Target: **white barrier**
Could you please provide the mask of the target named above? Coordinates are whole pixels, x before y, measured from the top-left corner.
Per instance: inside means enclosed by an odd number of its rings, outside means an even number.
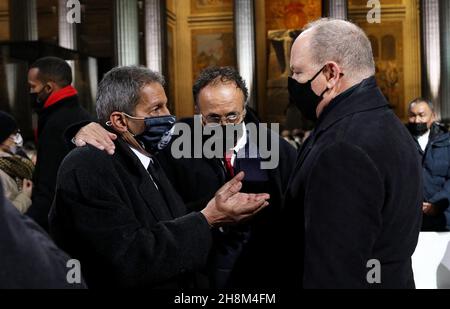
[[[414,273],[414,277],[417,289],[439,289],[443,288],[450,289],[450,232],[441,233],[429,232],[422,232],[419,236],[419,241],[415,252],[412,258],[412,264]]]

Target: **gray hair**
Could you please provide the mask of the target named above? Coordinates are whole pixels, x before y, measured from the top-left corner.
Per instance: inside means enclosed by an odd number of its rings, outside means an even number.
[[[409,103],[408,111],[411,111],[412,107],[416,104],[420,103],[424,103],[428,105],[431,111],[434,113],[434,107],[433,103],[429,100],[422,97],[417,97],[419,98],[416,98]]]
[[[158,83],[164,86],[165,82],[164,78],[160,73],[152,71],[148,68],[137,66],[125,66],[123,67],[117,67],[106,73],[99,85],[98,90],[96,104],[96,110],[98,118],[102,123],[108,122],[110,116],[114,111],[124,112],[130,115],[133,115],[136,106],[139,102],[141,98],[141,92],[142,88],[151,83]]]
[[[303,29],[312,31],[310,43],[310,50],[313,51],[313,60],[317,66],[323,66],[326,61],[334,61],[341,66],[347,73],[347,77],[354,80],[361,80],[369,77],[375,74],[375,65],[371,43],[364,31],[355,24],[348,21],[327,18],[323,18],[310,23]]]

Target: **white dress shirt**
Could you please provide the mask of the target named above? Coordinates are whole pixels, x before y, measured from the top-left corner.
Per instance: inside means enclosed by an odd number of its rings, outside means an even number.
[[[235,147],[233,148],[234,152],[231,158],[231,163],[234,168],[234,163],[238,152],[246,146],[247,142],[247,132],[246,127],[244,122],[243,124],[243,133],[239,140],[238,141]]]
[[[137,150],[130,146],[129,146],[130,148],[133,152],[138,158],[149,175],[156,188],[159,190],[159,188],[155,181],[154,181],[153,177],[148,170],[150,164],[153,163],[153,160],[149,157],[143,154]]]
[[[419,144],[422,150],[422,151],[426,151],[425,150],[427,146],[429,141],[430,131],[429,129],[426,133],[421,136],[417,138]]]

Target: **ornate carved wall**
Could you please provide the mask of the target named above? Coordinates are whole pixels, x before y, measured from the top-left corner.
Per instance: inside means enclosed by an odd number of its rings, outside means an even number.
[[[192,96],[192,88],[193,82],[203,68],[213,65],[224,66],[228,65],[236,66],[236,60],[234,48],[233,9],[233,0],[191,0],[187,1],[167,0],[168,32],[168,59],[169,65],[168,72],[169,82],[172,81],[169,86],[169,98],[173,100],[175,111],[178,117],[192,116],[194,112],[194,104]]]
[[[261,118],[266,121],[279,123],[291,127],[287,122],[298,125],[301,115],[295,107],[289,105],[289,98],[287,90],[287,78],[290,74],[290,50],[296,33],[305,25],[310,21],[314,20],[322,16],[322,2],[309,0],[261,0],[256,2],[256,11],[257,71],[258,93],[258,111]]]
[[[402,120],[406,120],[407,114],[407,106],[409,101],[421,95],[421,72],[420,49],[420,35],[419,0],[403,0],[381,1],[382,6],[381,15],[381,23],[369,24],[367,21],[368,8],[366,7],[367,1],[357,0],[349,0],[349,19],[353,21],[363,28],[371,40],[375,58],[377,71],[376,75],[378,83],[383,92],[390,102],[392,107],[396,113]]]

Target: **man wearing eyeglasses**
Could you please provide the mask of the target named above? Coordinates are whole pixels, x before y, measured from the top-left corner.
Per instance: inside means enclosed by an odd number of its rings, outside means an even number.
[[[248,97],[248,90],[242,78],[234,68],[229,67],[217,68],[204,69],[194,84],[193,91],[197,116],[180,120],[180,123],[186,124],[195,132],[197,126],[203,129],[202,142],[200,146],[204,149],[214,134],[209,135],[204,132],[222,127],[224,148],[214,158],[208,158],[204,154],[200,157],[192,156],[179,159],[174,158],[171,146],[158,154],[158,160],[177,192],[192,211],[198,211],[226,181],[239,171],[244,171],[246,176],[243,182],[243,191],[252,193],[267,192],[271,195],[270,205],[247,223],[230,228],[215,230],[214,247],[211,254],[209,274],[211,287],[280,287],[289,283],[280,275],[283,262],[281,251],[281,207],[283,194],[296,158],[296,150],[278,135],[267,129],[265,133],[258,132],[258,136],[267,136],[268,142],[273,141],[279,144],[279,164],[274,168],[265,170],[261,168],[262,159],[260,155],[252,156],[248,155],[255,152],[259,154],[259,145],[247,128],[260,122],[246,104]],[[115,150],[112,141],[116,137],[104,131],[98,124],[92,123],[83,128],[76,134],[74,141],[79,147],[88,143],[112,154]],[[192,137],[192,152],[195,152],[195,133]],[[235,130],[229,130],[230,134],[225,133],[231,127]],[[171,142],[176,143],[177,137]]]
[[[295,162],[296,152],[294,148],[280,137],[269,130],[261,135],[263,128],[258,128],[258,139],[249,128],[259,122],[251,109],[247,107],[248,91],[244,81],[235,69],[228,67],[221,68],[213,67],[204,70],[194,83],[193,90],[196,114],[201,116],[183,120],[192,127],[201,122],[204,130],[220,126],[224,141],[223,158],[206,159],[204,154],[201,159],[183,159],[175,160],[169,152],[162,154],[161,159],[176,189],[187,203],[209,198],[214,191],[239,171],[245,171],[243,192],[269,192],[271,196],[270,206],[247,224],[242,224],[231,229],[217,231],[215,252],[212,256],[211,268],[212,283],[214,287],[280,287],[285,283],[280,275],[279,267],[282,262],[279,245],[280,245],[281,203],[283,193]],[[260,155],[261,136],[267,136],[267,141],[279,144],[279,165],[273,169],[263,169],[260,162],[264,160]],[[210,136],[203,134],[205,151],[207,141]],[[235,131],[229,130],[232,126]]]

